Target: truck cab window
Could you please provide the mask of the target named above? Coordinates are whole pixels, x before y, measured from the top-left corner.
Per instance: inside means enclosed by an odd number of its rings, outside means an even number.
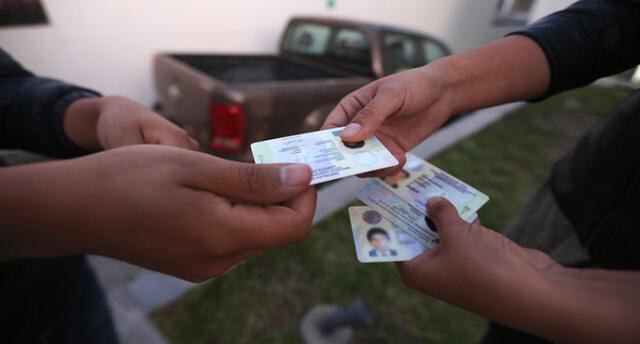
[[[299,53],[320,56],[325,55],[327,50],[327,44],[331,35],[331,28],[325,25],[322,25],[310,23],[301,23],[290,28],[285,39],[285,45],[288,50]]]
[[[362,32],[353,28],[335,25],[327,25],[319,23],[303,22],[290,25],[285,35],[283,47],[284,51],[286,51],[321,59],[325,62],[333,63],[340,66],[350,65],[357,68],[367,70],[371,70],[371,55],[369,42]]]
[[[443,57],[447,56],[447,54],[441,45],[429,40],[424,40],[422,43],[424,57],[425,59],[424,63],[428,63]]]
[[[366,68],[370,67],[371,59],[369,44],[363,33],[354,29],[342,28],[336,30],[329,52],[330,57],[336,58],[345,62],[361,66]]]
[[[416,46],[414,38],[407,35],[395,33],[384,33],[384,66],[385,74],[392,74],[415,67],[421,64],[416,57]]]

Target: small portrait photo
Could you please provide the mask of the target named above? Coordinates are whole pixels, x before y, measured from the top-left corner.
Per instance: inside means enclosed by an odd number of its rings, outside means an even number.
[[[377,227],[373,227],[368,230],[366,236],[367,236],[367,240],[371,248],[368,252],[369,257],[393,257],[398,255],[397,250],[391,248],[391,239],[388,232],[384,229]]]
[[[362,216],[363,221],[368,224],[373,225],[379,224],[382,219],[382,216],[376,211],[372,210],[368,210],[370,211],[365,211]]]
[[[357,258],[361,263],[377,263],[407,261],[426,251],[438,243],[434,241],[426,242],[419,242],[406,232],[396,226],[383,216],[382,213],[367,206],[353,206],[348,208],[349,216],[351,224],[355,249]],[[433,239],[435,235],[429,235],[427,240]]]
[[[390,186],[395,189],[397,189],[399,185],[398,183],[405,180],[410,177],[410,173],[403,169],[398,172],[392,175],[380,178],[384,181],[384,182]]]

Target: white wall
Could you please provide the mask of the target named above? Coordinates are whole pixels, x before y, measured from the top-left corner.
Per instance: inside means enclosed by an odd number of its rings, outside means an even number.
[[[325,0],[182,0],[42,0],[50,20],[50,25],[0,29],[0,45],[28,68],[38,74],[62,79],[109,94],[125,95],[149,106],[154,100],[151,71],[151,60],[154,53],[161,51],[236,52],[241,53],[276,52],[279,34],[290,16],[298,14],[319,15],[348,18],[396,25],[431,33],[444,39],[456,52],[500,37],[513,28],[495,28],[491,26],[497,0],[460,0],[452,1],[430,0],[337,0],[334,8],[328,9]]]
[[[533,22],[549,14],[563,9],[567,7],[577,0],[536,0],[532,9],[529,22]]]

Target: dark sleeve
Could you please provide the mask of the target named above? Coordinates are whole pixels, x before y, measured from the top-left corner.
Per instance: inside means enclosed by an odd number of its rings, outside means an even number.
[[[587,85],[601,77],[618,73],[640,64],[640,0],[581,0],[566,9],[543,18],[537,22],[511,34],[524,35],[534,40],[543,50],[550,66],[551,76],[549,88],[541,99],[566,90]]]
[[[64,131],[63,124],[64,115],[68,106],[73,102],[79,99],[100,96],[96,92],[51,79],[38,77],[26,70],[8,55],[4,50],[0,49],[0,147],[21,149],[56,157],[71,157],[83,155],[89,153],[70,140]]]

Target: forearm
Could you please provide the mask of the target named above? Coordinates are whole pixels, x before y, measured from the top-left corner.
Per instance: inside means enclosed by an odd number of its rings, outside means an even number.
[[[479,302],[477,312],[506,325],[547,338],[564,343],[636,343],[640,337],[640,272],[571,269],[559,268],[539,276],[523,276],[507,286],[495,300],[490,298]]]
[[[457,209],[449,202],[441,198],[430,198],[428,204],[428,214],[437,227],[441,240],[440,245],[428,252],[398,266],[403,281],[407,286],[464,308],[511,327],[562,343],[630,343],[640,341],[640,271],[622,271],[575,269],[565,268],[541,251],[521,247],[501,234],[475,224],[470,224],[459,218]]]
[[[635,43],[640,32],[640,26],[634,25],[640,18],[640,4],[633,1],[619,1],[593,0],[577,2],[565,10],[550,15],[508,37],[472,50],[433,62],[425,67],[434,69],[441,77],[445,94],[456,113],[517,100],[529,100],[548,96],[569,89],[586,85],[601,77],[614,74],[637,65],[640,60],[640,47]]]
[[[423,67],[425,73],[434,73],[440,79],[443,92],[442,97],[447,102],[454,113],[459,113],[513,101],[533,99],[542,95],[546,90],[549,84],[550,78],[549,66],[542,50],[534,41],[526,37],[517,35],[504,38],[486,45],[433,62]]]
[[[640,272],[629,271],[565,269],[549,276],[552,282],[556,287],[556,304],[552,305],[553,317],[558,324],[557,335],[552,337],[567,342],[594,343],[637,343],[640,339]]]
[[[79,216],[72,214],[79,208],[71,202],[76,192],[69,183],[69,179],[76,179],[73,166],[69,166],[69,161],[38,163],[0,169],[0,228],[0,260],[23,258],[57,256],[65,254],[79,253],[72,250],[69,243],[72,238],[71,232],[76,228],[75,221]],[[84,188],[80,181],[77,187]]]

